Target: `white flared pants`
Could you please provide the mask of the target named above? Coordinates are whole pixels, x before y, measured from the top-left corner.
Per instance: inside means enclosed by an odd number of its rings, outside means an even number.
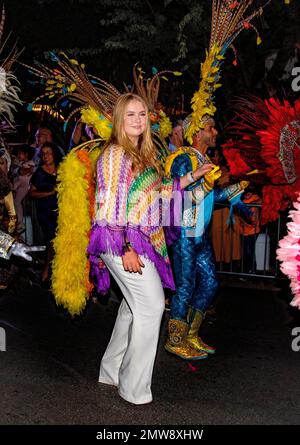
[[[136,404],[152,402],[151,384],[153,368],[156,354],[160,328],[165,303],[164,293],[159,275],[155,266],[152,262],[143,257],[141,258],[145,266],[142,270],[143,274],[125,272],[121,257],[114,256],[109,254],[103,254],[101,257],[122,291],[124,297],[121,303],[110,341],[101,362],[99,382],[117,386],[121,397],[127,401]]]

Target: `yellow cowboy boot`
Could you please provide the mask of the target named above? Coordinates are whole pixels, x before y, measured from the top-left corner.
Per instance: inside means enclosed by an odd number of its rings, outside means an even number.
[[[190,308],[188,312],[187,320],[189,325],[189,329],[188,334],[186,338],[186,342],[193,348],[198,351],[204,351],[209,354],[214,354],[216,349],[208,345],[198,336],[198,332],[204,318],[204,314],[201,311]]]
[[[168,324],[168,328],[169,334],[168,339],[164,347],[169,352],[176,355],[181,358],[185,360],[198,360],[203,359],[208,357],[207,353],[203,351],[197,351],[188,345],[186,341],[186,338],[189,328],[187,323],[181,320],[174,319],[170,319]]]

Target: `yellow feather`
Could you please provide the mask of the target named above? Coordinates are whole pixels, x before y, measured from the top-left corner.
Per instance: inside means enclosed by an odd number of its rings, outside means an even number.
[[[74,83],[69,86],[71,87],[68,87],[68,90],[71,92],[75,91],[77,87],[75,83]]]
[[[166,138],[172,131],[172,124],[170,120],[163,111],[160,111],[159,114],[161,118],[159,123],[160,129],[160,133],[163,138]]]
[[[99,112],[96,111],[96,110],[89,106],[81,111],[82,121],[89,125],[89,126],[93,127],[99,137],[100,137],[104,140],[108,140],[111,134],[111,122],[103,116],[99,116]]]
[[[86,285],[87,278],[86,263],[87,259],[86,252],[89,240],[89,232],[91,227],[91,223],[89,213],[88,184],[85,178],[86,171],[86,167],[78,158],[75,151],[69,153],[61,164],[58,171],[58,207],[59,207],[57,232],[54,241],[55,256],[53,262],[52,288],[57,305],[61,305],[69,311],[71,315],[80,314],[83,310],[89,297]],[[96,160],[96,155],[99,155],[99,150],[95,149],[92,162],[95,164]]]

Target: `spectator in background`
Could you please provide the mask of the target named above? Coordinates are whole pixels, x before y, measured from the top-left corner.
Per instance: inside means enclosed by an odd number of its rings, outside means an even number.
[[[47,142],[42,145],[40,152],[41,165],[37,169],[31,177],[30,196],[36,200],[37,215],[38,221],[43,232],[44,237],[44,241],[47,247],[47,256],[45,266],[42,275],[42,281],[47,282],[50,277],[50,263],[53,257],[53,249],[51,241],[54,239],[57,222],[57,203],[56,182],[57,168],[62,158],[61,154],[57,146],[51,142]]]
[[[35,135],[35,142],[33,146],[35,149],[35,153],[33,157],[33,161],[35,162],[36,167],[39,165],[40,161],[40,151],[43,144],[48,143],[53,143],[53,135],[51,130],[47,127],[41,126],[43,127],[38,128]],[[57,146],[56,146],[62,156],[64,156],[64,151],[61,147]]]
[[[35,142],[33,145],[34,149],[35,147],[35,152],[33,158],[32,158],[35,163],[36,166],[38,166],[40,162],[40,154],[41,146],[45,143],[52,143],[53,141],[52,131],[49,128],[45,127],[41,127],[37,129],[35,136]]]
[[[17,155],[18,164],[14,171],[14,175],[13,184],[15,193],[14,200],[17,216],[17,230],[19,233],[24,230],[23,217],[23,201],[29,191],[30,179],[33,173],[35,168],[35,164],[33,160],[34,152],[34,148],[27,145],[18,148]]]

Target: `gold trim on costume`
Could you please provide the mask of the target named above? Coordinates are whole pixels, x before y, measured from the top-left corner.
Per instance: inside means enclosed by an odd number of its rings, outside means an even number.
[[[193,171],[197,169],[198,167],[198,162],[196,154],[193,151],[190,147],[180,147],[175,151],[167,157],[165,165],[165,173],[169,178],[171,175],[171,168],[173,163],[177,156],[179,156],[183,154],[188,154],[190,158],[192,166]]]
[[[12,246],[15,241],[11,236],[4,232],[0,231],[0,257],[4,259],[10,259],[10,253],[9,253]]]

